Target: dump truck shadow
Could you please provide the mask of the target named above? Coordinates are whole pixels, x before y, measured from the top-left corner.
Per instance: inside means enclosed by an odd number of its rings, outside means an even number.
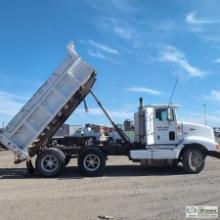
[[[153,167],[145,168],[139,165],[111,165],[113,166],[108,166],[106,170],[106,176],[118,177],[121,176],[155,176],[159,175],[163,176],[170,175],[178,175],[185,174],[183,169],[180,166],[176,167]]]
[[[29,176],[27,171],[26,168],[0,168],[0,180],[3,179],[21,179],[28,178],[28,176]]]
[[[104,177],[128,177],[147,176],[163,176],[182,175],[186,175],[186,174],[181,166],[175,167],[158,167],[144,168],[139,165],[108,165],[105,170]],[[82,177],[82,175],[77,167],[67,167],[64,171],[59,177],[59,179],[70,178]]]
[[[163,176],[182,175],[186,175],[181,166],[175,167],[152,167],[147,169],[142,167],[138,165],[109,165],[108,167],[107,165],[104,175],[104,177],[128,177],[145,176]],[[37,179],[41,178],[43,178],[36,173],[32,175],[28,174],[27,169],[25,168],[0,168],[0,180],[3,179],[16,179],[37,178]],[[73,166],[67,166],[58,177],[54,177],[57,179],[80,179],[84,178],[77,167]]]

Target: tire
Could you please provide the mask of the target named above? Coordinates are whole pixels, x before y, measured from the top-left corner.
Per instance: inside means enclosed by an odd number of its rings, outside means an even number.
[[[36,169],[41,176],[46,177],[54,177],[58,175],[62,170],[64,167],[66,158],[64,153],[60,150],[55,148],[48,148],[43,151],[37,156],[35,164]]]
[[[81,172],[83,174],[86,176],[92,177],[97,176],[101,176],[104,174],[105,164],[105,157],[101,150],[94,148],[90,148],[86,150],[80,155],[79,156],[78,161],[78,165]]]
[[[194,148],[189,148],[185,150],[182,156],[182,161],[184,170],[188,173],[191,174],[196,174],[202,171],[205,165],[205,155],[202,150]]]

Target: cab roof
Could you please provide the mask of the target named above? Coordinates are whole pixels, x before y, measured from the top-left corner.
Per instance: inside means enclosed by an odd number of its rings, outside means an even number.
[[[170,105],[166,104],[149,104],[144,107],[148,108],[146,107],[159,108],[167,108],[168,106],[172,108],[177,108],[180,106],[176,104],[168,104]]]

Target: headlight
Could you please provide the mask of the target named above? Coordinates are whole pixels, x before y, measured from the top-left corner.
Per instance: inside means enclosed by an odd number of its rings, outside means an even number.
[[[216,147],[217,151],[220,151],[220,144],[216,144]]]

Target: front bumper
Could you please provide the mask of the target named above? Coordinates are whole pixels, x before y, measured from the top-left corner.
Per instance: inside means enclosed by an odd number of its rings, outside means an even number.
[[[214,157],[219,158],[220,160],[220,151],[208,151],[208,155]]]

